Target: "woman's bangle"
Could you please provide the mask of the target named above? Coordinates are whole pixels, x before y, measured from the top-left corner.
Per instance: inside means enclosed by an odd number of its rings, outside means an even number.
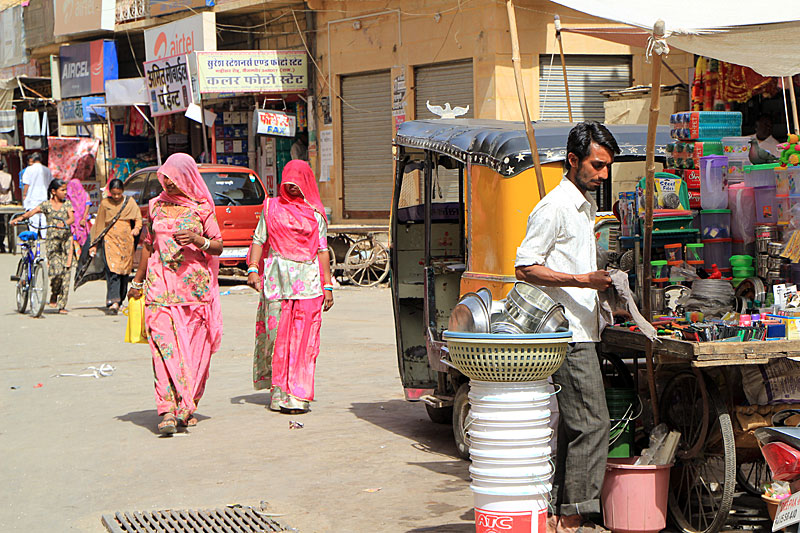
[[[250,266],[247,271],[247,274],[254,273],[258,273],[258,268],[253,266]]]
[[[333,292],[333,287],[323,287],[324,290],[327,291]]]
[[[199,248],[204,251],[205,251],[209,249],[211,242],[209,238],[203,237],[204,241],[203,245]]]
[[[144,285],[144,282],[140,282],[133,281],[132,280],[130,284],[132,288],[138,290],[142,290]]]

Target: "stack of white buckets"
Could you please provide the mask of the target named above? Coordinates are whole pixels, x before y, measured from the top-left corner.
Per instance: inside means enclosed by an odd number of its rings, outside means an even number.
[[[472,463],[470,469],[475,505],[477,532],[497,531],[513,525],[513,531],[527,531],[544,533],[554,468],[551,459],[551,401],[554,402],[552,385],[545,381],[523,382],[491,382],[471,380],[469,393],[470,411],[466,425]]]

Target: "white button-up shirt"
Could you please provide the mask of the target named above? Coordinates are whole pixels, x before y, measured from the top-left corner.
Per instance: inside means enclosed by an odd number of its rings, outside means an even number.
[[[528,219],[525,238],[517,250],[515,267],[542,265],[554,271],[570,274],[584,274],[597,270],[596,245],[594,226],[597,207],[591,196],[582,194],[576,186],[565,177],[561,182],[535,206]],[[598,297],[596,289],[571,287],[540,287],[555,301],[564,305],[574,342],[599,342],[599,329]]]

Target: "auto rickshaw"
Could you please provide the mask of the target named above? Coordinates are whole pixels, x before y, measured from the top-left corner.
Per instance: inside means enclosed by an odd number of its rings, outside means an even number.
[[[452,424],[459,456],[468,457],[468,446],[464,438],[464,425],[468,410],[468,378],[449,364],[442,332],[447,329],[449,316],[462,294],[485,287],[490,289],[495,300],[503,299],[516,281],[514,263],[517,248],[523,239],[529,214],[540,198],[530,148],[522,122],[464,119],[413,120],[400,125],[394,142],[396,163],[393,202],[391,210],[391,282],[399,369],[407,401],[422,401],[432,422]],[[534,125],[546,191],[552,190],[562,179],[567,137],[573,124],[537,121]],[[608,126],[622,150],[614,162],[645,160],[647,125]],[[596,194],[600,210],[611,210],[610,178]],[[669,141],[668,127],[657,131],[656,146],[665,146]]]

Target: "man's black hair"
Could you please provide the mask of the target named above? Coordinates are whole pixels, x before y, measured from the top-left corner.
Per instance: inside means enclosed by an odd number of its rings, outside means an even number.
[[[598,122],[594,121],[587,121],[576,124],[569,133],[567,143],[567,157],[564,161],[564,169],[569,172],[570,166],[568,156],[571,152],[578,157],[579,163],[585,159],[590,155],[592,142],[596,143],[606,148],[614,154],[619,154],[621,151],[614,137],[606,127]]]
[[[31,154],[30,154],[28,158],[29,163],[30,162],[41,162],[42,158],[40,153],[39,152],[35,152]]]

